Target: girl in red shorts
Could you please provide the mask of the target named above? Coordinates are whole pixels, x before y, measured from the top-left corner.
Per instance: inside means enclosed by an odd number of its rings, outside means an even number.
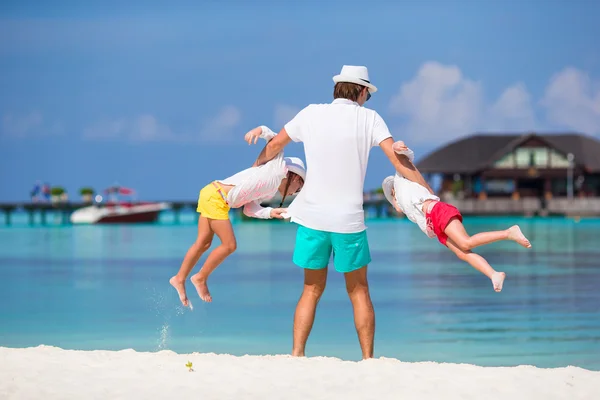
[[[476,247],[502,240],[512,240],[524,247],[531,248],[531,244],[521,231],[517,224],[505,230],[478,233],[472,236],[467,233],[463,225],[461,212],[455,207],[442,201],[423,186],[396,174],[385,178],[382,185],[386,199],[392,204],[397,211],[406,215],[408,219],[417,224],[429,238],[437,237],[440,243],[447,247],[455,253],[459,259],[466,262],[485,275],[491,280],[495,291],[501,292],[506,273],[495,271],[483,257],[471,251]],[[415,154],[400,141],[393,144],[396,153],[405,156],[412,162]]]

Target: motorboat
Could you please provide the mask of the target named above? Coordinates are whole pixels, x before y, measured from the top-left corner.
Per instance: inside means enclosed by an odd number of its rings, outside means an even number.
[[[163,202],[141,202],[133,200],[129,201],[121,201],[118,195],[131,196],[135,194],[134,190],[126,187],[118,186],[111,186],[103,191],[108,197],[108,201],[104,202],[101,195],[97,195],[93,204],[75,210],[71,215],[70,219],[72,224],[99,224],[122,223],[152,223],[158,220],[160,212],[170,208],[170,204]]]

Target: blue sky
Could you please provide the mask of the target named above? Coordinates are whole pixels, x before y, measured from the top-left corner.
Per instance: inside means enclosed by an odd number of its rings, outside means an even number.
[[[262,146],[248,146],[243,140],[244,132],[263,123],[276,131],[304,105],[331,101],[333,80],[343,64],[366,65],[379,91],[367,105],[382,114],[396,139],[406,141],[420,157],[440,145],[473,132],[576,131],[600,137],[600,26],[597,22],[600,6],[593,1],[423,1],[350,1],[260,2],[222,1],[188,2],[4,1],[0,3],[0,201],[24,201],[36,179],[63,186],[77,199],[79,187],[90,185],[99,190],[115,182],[136,188],[142,200],[194,200],[200,188],[214,178],[224,178],[252,164]],[[365,188],[376,188],[391,169],[381,151],[373,148]],[[301,145],[291,145],[286,154],[303,156]]]

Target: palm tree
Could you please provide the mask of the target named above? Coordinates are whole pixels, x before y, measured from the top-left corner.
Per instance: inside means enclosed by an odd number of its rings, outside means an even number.
[[[92,201],[93,196],[95,193],[94,189],[90,187],[82,187],[79,192],[82,197],[82,201],[85,203],[91,203]]]
[[[67,200],[67,195],[66,191],[63,187],[57,186],[50,188],[51,199],[51,203],[55,203]]]

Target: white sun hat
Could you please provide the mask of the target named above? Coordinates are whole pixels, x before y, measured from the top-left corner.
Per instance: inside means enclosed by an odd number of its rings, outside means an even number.
[[[392,191],[394,188],[394,176],[389,176],[384,179],[382,183],[382,187],[384,194],[384,195],[388,202],[389,202],[393,205],[395,201],[394,197],[392,195]]]
[[[368,88],[371,94],[377,92],[377,89],[374,85],[370,83],[368,71],[367,67],[363,66],[344,65],[341,70],[340,74],[333,77],[333,81],[336,83],[342,82],[346,82],[358,84],[364,86]]]
[[[287,168],[289,172],[292,172],[300,176],[303,180],[304,182],[306,174],[304,162],[300,158],[294,157],[284,157],[284,160]]]

